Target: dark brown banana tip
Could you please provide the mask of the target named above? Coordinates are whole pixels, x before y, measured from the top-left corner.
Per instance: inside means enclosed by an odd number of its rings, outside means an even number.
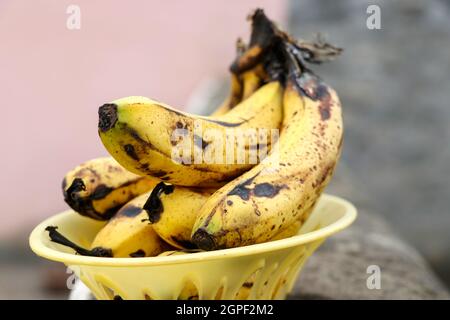
[[[167,184],[163,182],[159,182],[152,191],[149,197],[143,207],[143,209],[148,213],[148,219],[144,219],[143,222],[148,220],[151,224],[157,222],[160,218],[161,214],[164,210],[160,197],[163,193],[167,195],[174,191],[174,186],[170,184]]]
[[[80,197],[79,192],[86,190],[86,186],[81,178],[75,178],[67,189],[68,190],[63,189],[64,201],[75,211],[84,216],[92,218],[96,220],[109,220],[118,209],[117,207],[112,208],[101,214],[96,211],[93,207],[92,200],[104,198],[105,196],[111,192],[111,188],[106,188],[102,185],[98,186],[94,192],[88,197]],[[63,187],[68,182],[64,179]]]
[[[239,74],[252,68],[257,65],[260,61],[267,48],[273,44],[277,29],[271,21],[267,17],[262,9],[258,9],[249,17],[252,22],[252,28],[250,42],[247,49],[240,53],[230,67],[231,71],[236,74]]]
[[[213,237],[203,229],[200,229],[196,231],[192,237],[192,241],[199,249],[208,251],[215,250],[217,249],[216,244]]]
[[[101,106],[98,111],[99,117],[98,127],[100,131],[105,132],[109,130],[114,127],[114,126],[117,121],[117,106],[118,105],[109,103]]]
[[[72,183],[67,190],[62,190],[64,191],[64,195],[66,202],[75,200],[77,192],[84,191],[86,190],[86,187],[82,179],[80,178],[75,178],[72,182]]]

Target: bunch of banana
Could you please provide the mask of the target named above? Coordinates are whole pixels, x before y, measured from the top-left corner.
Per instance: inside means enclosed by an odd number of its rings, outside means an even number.
[[[229,95],[211,116],[199,116],[179,111],[163,103],[144,97],[129,97],[115,100],[100,107],[98,132],[104,145],[112,157],[91,160],[70,171],[63,180],[64,199],[76,212],[97,220],[108,220],[96,236],[89,248],[84,248],[67,239],[53,226],[47,227],[52,241],[71,247],[79,254],[106,257],[139,257],[179,255],[198,251],[235,247],[282,239],[296,235],[314,207],[320,195],[332,176],[341,151],[343,128],[340,103],[335,91],[308,69],[304,64],[325,62],[338,55],[341,50],[321,41],[314,43],[294,40],[267,18],[262,10],[256,10],[251,17],[252,31],[248,46],[238,41],[237,57],[231,66],[231,87]],[[250,131],[242,161],[228,161],[226,152],[237,153],[242,141],[233,141],[226,150],[207,134],[211,131],[225,139],[233,129]],[[198,296],[194,284],[186,284],[179,299],[194,299]],[[253,283],[251,278],[237,294],[239,298],[247,298]],[[251,162],[251,152],[256,149],[267,155]],[[213,155],[225,161],[207,162],[203,155]],[[271,129],[280,129],[279,139],[274,139],[269,134]]]
[[[214,193],[202,207],[193,229],[192,240],[200,249],[211,250],[254,244],[268,241],[311,209],[330,179],[338,160],[342,145],[343,127],[340,103],[335,91],[305,67],[298,45],[272,23],[259,10],[253,18],[265,23],[268,30],[272,30],[273,45],[270,49],[262,50],[267,55],[280,59],[280,65],[284,68],[283,121],[277,148],[266,157],[262,162],[224,186]],[[237,62],[235,68],[244,68],[245,64]]]
[[[196,188],[186,189],[177,187],[165,202],[166,211],[170,210],[172,214],[159,214],[160,218],[156,219],[156,215],[152,214],[148,220],[155,224],[151,227],[148,222],[143,222],[143,205],[147,202],[147,210],[151,204],[147,199],[156,186],[164,178],[157,174],[150,176],[137,175],[127,170],[112,157],[104,157],[91,160],[81,164],[67,173],[63,180],[62,187],[65,202],[75,211],[82,215],[98,220],[110,220],[99,233],[93,242],[90,249],[83,248],[69,240],[57,231],[57,227],[49,226],[48,230],[53,241],[70,247],[80,254],[87,255],[113,257],[133,257],[157,255],[162,250],[172,247],[182,249],[194,246],[190,241],[190,234],[199,208],[215,190]],[[245,99],[257,91],[259,87],[266,83],[268,78],[260,64],[252,69],[241,73],[237,72],[231,72],[230,91],[229,95],[212,114],[213,117],[223,116]],[[245,46],[241,40],[237,42],[237,56],[241,55],[245,51]]]

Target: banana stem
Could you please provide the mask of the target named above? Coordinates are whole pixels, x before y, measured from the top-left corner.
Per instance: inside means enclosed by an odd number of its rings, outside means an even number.
[[[293,53],[299,61],[316,64],[320,64],[334,59],[342,53],[343,49],[332,45],[324,41],[322,37],[318,35],[317,40],[311,42],[302,40],[298,41],[282,30],[267,17],[262,9],[257,9],[250,17],[252,24],[251,38],[247,50],[238,56],[232,64],[230,68],[232,72],[239,74],[252,68],[263,60],[268,50],[277,46],[278,43],[289,43],[296,48]]]
[[[54,242],[71,248],[75,250],[78,254],[86,256],[103,257],[112,257],[112,250],[107,248],[99,247],[94,248],[91,250],[86,249],[74,243],[57,231],[58,227],[56,226],[47,226],[45,230],[49,232],[49,236],[52,242]]]

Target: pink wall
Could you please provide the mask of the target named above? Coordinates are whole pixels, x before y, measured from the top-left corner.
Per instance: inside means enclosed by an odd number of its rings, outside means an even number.
[[[0,212],[1,217],[0,237],[6,237],[20,229],[26,229],[43,218],[66,208],[61,196],[60,183],[65,172],[80,162],[106,153],[97,136],[97,107],[105,102],[126,95],[145,95],[176,105],[183,105],[192,89],[205,77],[224,74],[234,54],[234,41],[239,36],[247,38],[249,26],[245,19],[250,9],[262,6],[273,19],[281,21],[284,15],[284,1],[257,0],[245,1],[102,1],[0,0],[0,37],[1,147],[0,165],[2,173]],[[81,30],[67,30],[66,25],[66,8],[70,3],[81,7]]]

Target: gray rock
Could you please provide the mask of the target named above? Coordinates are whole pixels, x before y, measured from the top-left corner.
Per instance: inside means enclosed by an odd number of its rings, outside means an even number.
[[[309,259],[296,283],[290,298],[295,299],[450,299],[449,293],[436,277],[420,254],[414,249],[396,236],[393,231],[381,218],[363,211],[359,213],[358,218],[354,225],[345,231],[332,237]],[[372,273],[368,273],[369,266],[377,266],[380,271],[380,289],[368,289],[367,282]]]

